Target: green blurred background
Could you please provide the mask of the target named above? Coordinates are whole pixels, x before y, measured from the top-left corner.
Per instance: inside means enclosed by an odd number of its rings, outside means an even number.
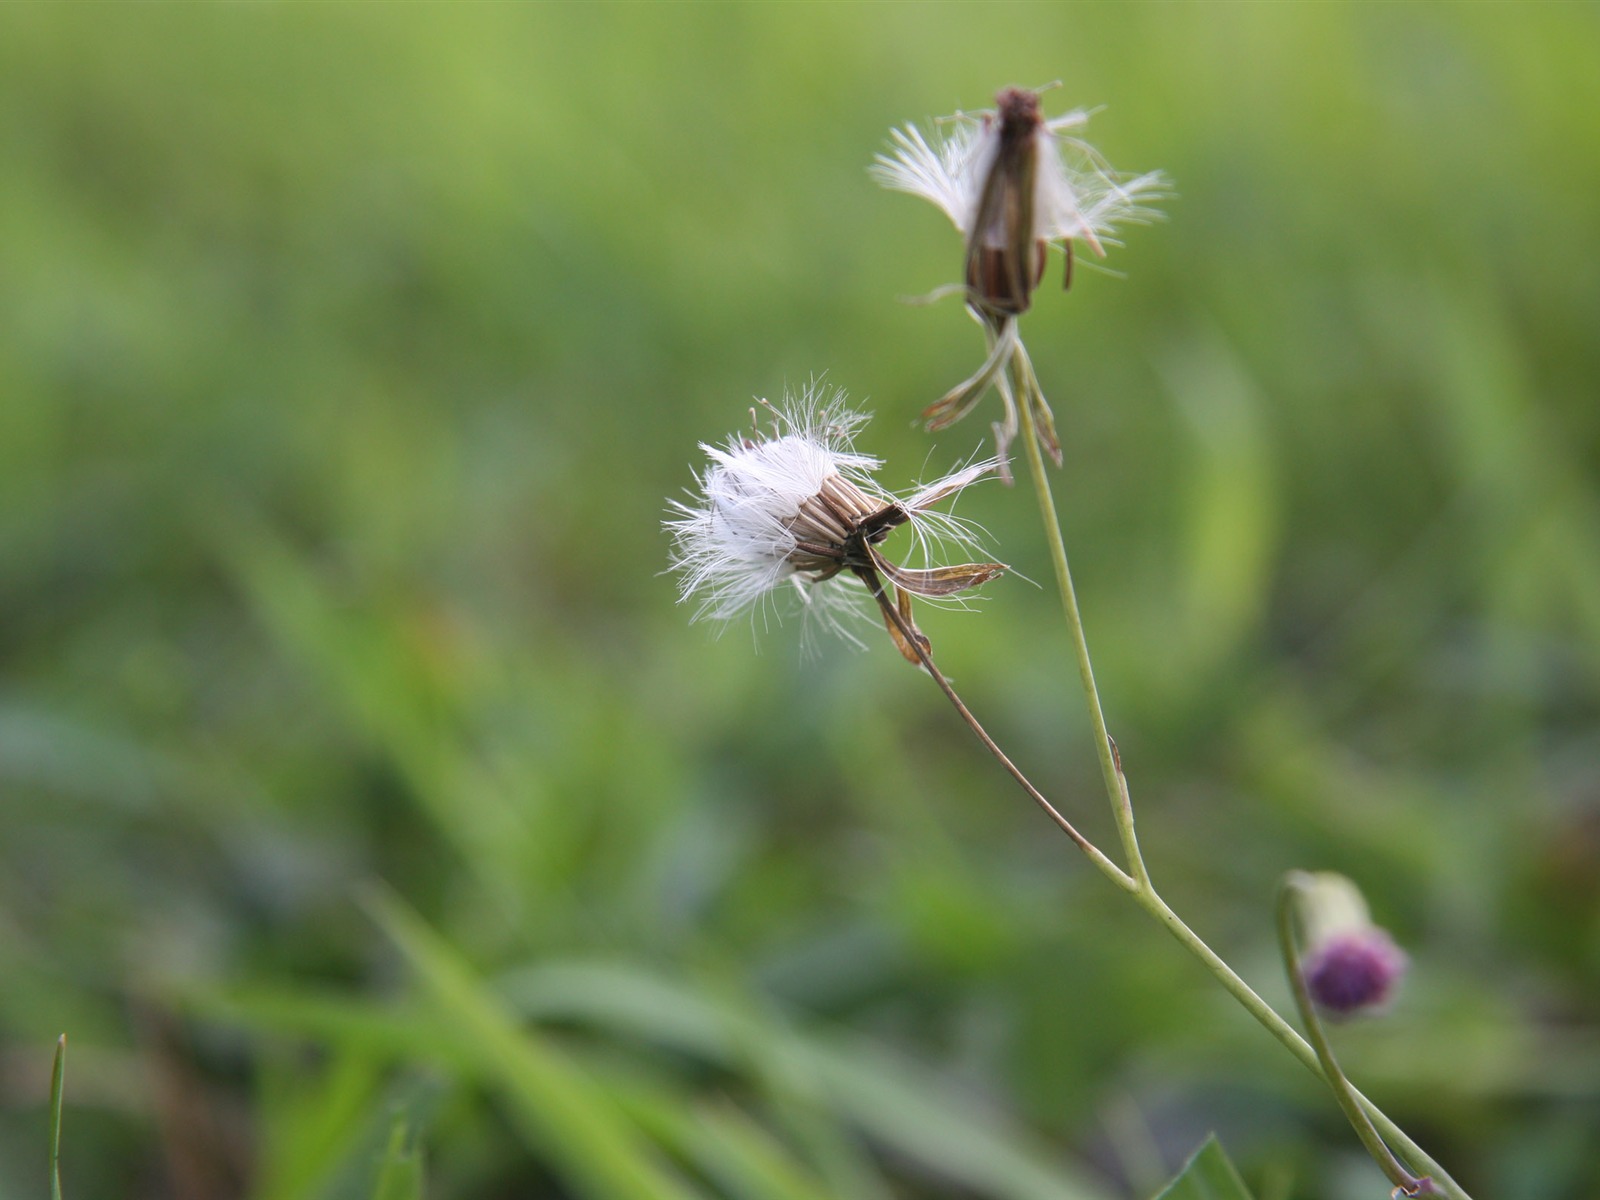
[[[1292,866],[1346,871],[1413,957],[1411,977],[1387,1019],[1336,1031],[1356,1079],[1479,1196],[1593,1198],[1600,1182],[1600,7],[1559,5],[6,5],[0,20],[0,1198],[45,1194],[49,1054],[69,1032],[63,1172],[68,1197],[409,1197],[420,1160],[429,1197],[1114,1197],[1149,1194],[1213,1128],[1263,1199],[1387,1195],[1324,1091],[1038,817],[885,639],[801,655],[798,627],[692,627],[676,601],[660,519],[707,441],[742,426],[749,403],[823,373],[878,414],[863,440],[898,489],[971,454],[993,410],[930,441],[912,417],[976,364],[980,338],[956,302],[901,304],[958,276],[959,241],[934,207],[875,188],[864,171],[893,124],[986,105],[998,85],[1063,80],[1048,109],[1102,105],[1089,134],[1117,167],[1168,172],[1177,196],[1065,296],[1048,287],[1023,327],[1064,437],[1058,494],[1105,701],[1162,893],[1269,998],[1287,1003],[1271,932],[1275,885]],[[1054,593],[1013,576],[989,587],[978,612],[924,615],[945,667],[1000,740],[1091,836],[1114,841]],[[1051,578],[1028,492],[986,483],[962,500],[1023,577]]]

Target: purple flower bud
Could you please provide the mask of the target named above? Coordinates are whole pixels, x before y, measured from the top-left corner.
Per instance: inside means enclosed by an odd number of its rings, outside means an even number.
[[[1329,1014],[1342,1017],[1382,1007],[1390,998],[1407,965],[1407,957],[1383,929],[1368,925],[1332,935],[1313,947],[1305,962],[1304,973],[1307,987],[1317,1006]]]

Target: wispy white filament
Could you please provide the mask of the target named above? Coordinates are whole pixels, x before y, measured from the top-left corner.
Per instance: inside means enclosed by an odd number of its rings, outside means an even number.
[[[849,482],[872,504],[904,511],[923,559],[928,560],[944,545],[976,548],[976,530],[952,515],[931,511],[931,506],[957,493],[999,465],[993,460],[972,464],[899,500],[872,479],[882,461],[854,450],[853,438],[866,417],[845,407],[842,392],[826,395],[814,388],[773,411],[777,424],[770,436],[735,436],[720,446],[701,444],[711,463],[699,473],[689,501],[673,501],[666,525],[674,540],[672,567],[680,574],[680,602],[698,601],[695,618],[730,619],[749,609],[763,610],[777,594],[792,590],[809,617],[852,637],[841,622],[866,592],[847,573],[833,580],[801,548],[794,528],[803,504],[817,496],[832,476]]]
[[[1120,225],[1146,222],[1156,217],[1148,202],[1159,198],[1166,181],[1159,171],[1131,177],[1113,171],[1093,147],[1067,132],[1087,124],[1089,113],[1079,110],[1044,122],[1039,138],[1034,211],[1034,237],[1055,244],[1080,239],[1102,255],[1106,244],[1115,244],[1115,231]],[[983,187],[999,150],[1000,122],[991,114],[959,114],[939,121],[940,132],[932,143],[913,125],[891,131],[893,155],[879,154],[868,171],[884,186],[923,197],[940,207],[964,236],[970,236]]]

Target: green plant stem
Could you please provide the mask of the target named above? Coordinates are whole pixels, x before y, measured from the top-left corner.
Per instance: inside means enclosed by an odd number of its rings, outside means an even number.
[[[895,602],[889,597],[882,581],[874,570],[862,569],[857,572],[877,602],[887,621],[901,633],[905,644],[912,648],[923,666],[967,725],[1007,772],[1043,811],[1104,874],[1125,891],[1134,892],[1138,884],[1074,827],[1031,782],[987,732],[965,704],[933,660],[926,641],[900,611]]]
[[[1352,1127],[1369,1154],[1396,1186],[1399,1194],[1409,1197],[1433,1194],[1431,1180],[1414,1178],[1394,1156],[1357,1100],[1354,1087],[1338,1064],[1310,994],[1303,970],[1294,926],[1296,904],[1309,882],[1309,875],[1296,871],[1287,876],[1280,890],[1278,909],[1278,928],[1280,947],[1286,970],[1307,1036],[1317,1055],[1323,1074]]]
[[[1105,722],[1059,522],[1040,447],[1033,405],[1045,403],[1027,356],[1019,340],[1013,355],[1018,408],[1025,450],[1055,571],[1064,615],[1076,653],[1080,677],[1096,739],[1106,791],[1135,887],[1126,889],[1135,901],[1208,969],[1220,984],[1313,1074],[1330,1083],[1316,1051],[1168,906],[1153,886],[1137,842],[1130,793]],[[1469,1194],[1373,1102],[1352,1087],[1350,1093],[1383,1136],[1453,1200],[1471,1200]]]
[[[1328,1079],[1314,1048],[1303,1038],[1176,914],[1151,887],[1131,893],[1135,902],[1165,927],[1169,933],[1201,961],[1225,989],[1309,1070],[1326,1083]],[[1413,1165],[1432,1177],[1436,1185],[1455,1200],[1472,1200],[1467,1192],[1371,1100],[1352,1086],[1351,1093],[1385,1139],[1399,1148]]]
[[[1027,356],[1019,340],[1013,355],[1017,387],[1016,403],[1020,416],[1024,445],[1062,603],[1062,609],[1074,647],[1082,686],[1086,697],[1102,773],[1128,868],[1142,889],[1150,889],[1149,876],[1138,845],[1131,802],[1115,750],[1105,722],[1056,508],[1045,468],[1034,413],[1034,400],[1044,403]]]

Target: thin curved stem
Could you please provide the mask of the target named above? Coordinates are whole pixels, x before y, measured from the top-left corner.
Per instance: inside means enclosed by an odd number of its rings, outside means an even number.
[[[1125,891],[1133,892],[1139,885],[1072,825],[1031,782],[992,738],[962,700],[932,659],[926,639],[901,613],[897,604],[889,598],[879,575],[869,568],[857,568],[856,573],[866,585],[888,621],[900,632],[904,644],[912,648],[922,665],[975,735],[1024,791],[1094,864],[1104,874]]]
[[[1396,1194],[1411,1197],[1436,1194],[1430,1178],[1417,1179],[1398,1161],[1380,1136],[1358,1100],[1356,1091],[1338,1063],[1310,994],[1302,966],[1295,926],[1296,903],[1307,887],[1310,877],[1296,870],[1286,877],[1280,889],[1278,908],[1278,935],[1286,971],[1307,1036],[1317,1056],[1323,1074],[1352,1127],[1372,1158],[1396,1186]]]
[[[1275,1038],[1318,1078],[1328,1081],[1314,1048],[1296,1031],[1181,919],[1151,887],[1132,892],[1134,900],[1167,929],[1169,933],[1202,962],[1223,987]],[[1359,1090],[1352,1088],[1355,1099],[1385,1139],[1396,1147],[1415,1168],[1432,1176],[1435,1184],[1454,1200],[1472,1200],[1467,1192],[1399,1126]]]

